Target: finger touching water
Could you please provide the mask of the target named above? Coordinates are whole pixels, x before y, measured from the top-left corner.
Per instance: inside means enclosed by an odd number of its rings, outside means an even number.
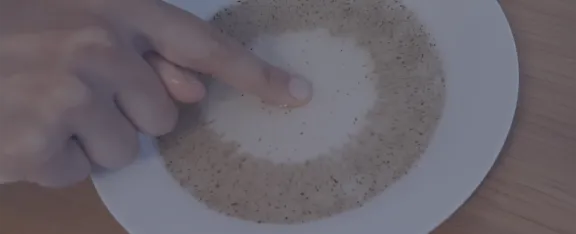
[[[239,43],[227,37],[202,20],[192,14],[166,3],[158,1],[153,4],[146,4],[138,9],[128,21],[134,27],[146,37],[156,51],[169,61],[180,66],[196,71],[212,75],[216,79],[232,86],[239,90],[257,95],[265,102],[276,105],[299,106],[306,104],[312,98],[312,86],[306,79],[294,74],[290,74],[285,71],[267,63],[243,48]]]

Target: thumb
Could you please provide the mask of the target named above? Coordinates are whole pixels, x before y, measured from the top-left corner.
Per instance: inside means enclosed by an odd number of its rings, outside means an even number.
[[[142,1],[143,6],[139,7],[137,12],[132,11],[131,15],[132,25],[145,35],[155,50],[168,60],[180,66],[213,76],[217,80],[230,85],[243,92],[250,93],[258,96],[265,102],[276,105],[289,106],[300,106],[306,104],[312,97],[312,87],[310,83],[298,75],[290,74],[285,71],[267,63],[243,48],[239,43],[227,37],[204,21],[190,13],[162,1],[151,4],[146,1]]]

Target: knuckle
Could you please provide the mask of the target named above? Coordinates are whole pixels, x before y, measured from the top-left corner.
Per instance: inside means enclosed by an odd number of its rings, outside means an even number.
[[[48,137],[42,132],[40,128],[35,128],[30,126],[26,126],[22,124],[16,124],[16,125],[8,128],[4,127],[2,129],[3,134],[0,137],[1,142],[0,157],[3,161],[1,164],[18,167],[20,166],[33,164],[38,161],[41,161],[45,152],[48,147]]]
[[[66,44],[70,47],[75,49],[89,47],[101,47],[106,48],[113,47],[116,42],[116,35],[110,30],[102,26],[92,25],[77,29],[71,32]]]
[[[35,106],[38,117],[42,119],[43,122],[48,123],[55,123],[60,122],[68,110],[79,108],[88,105],[92,102],[93,98],[91,89],[81,81],[74,77],[65,77],[54,80],[55,85],[50,87],[42,94],[37,97],[37,99],[42,100],[29,104]]]
[[[82,106],[91,102],[92,100],[92,92],[90,88],[85,84],[81,81],[75,77],[65,77],[62,81],[60,85],[54,86],[51,90],[47,95],[47,99],[51,102],[53,107],[56,109],[67,110],[67,109]]]
[[[14,116],[27,116],[35,119],[43,123],[50,124],[58,122],[69,109],[80,107],[92,102],[93,98],[92,91],[86,84],[74,76],[65,74],[60,72],[52,74],[48,72],[41,72],[39,73],[21,74],[10,79],[15,82],[8,82],[4,84],[8,87],[0,87],[0,110]]]
[[[46,131],[51,131],[63,124],[71,110],[79,109],[93,102],[93,92],[89,86],[75,76],[59,72],[54,73],[40,71],[16,75],[10,79],[4,80],[10,82],[1,82],[0,93],[0,157],[7,155],[11,157],[17,157],[21,155],[33,155],[41,152],[48,147],[47,142]]]
[[[71,85],[70,90],[67,95],[66,100],[69,100],[71,102],[69,107],[77,107],[85,105],[91,103],[93,99],[93,93],[91,89],[85,84],[81,81],[76,78],[71,78],[70,87]]]

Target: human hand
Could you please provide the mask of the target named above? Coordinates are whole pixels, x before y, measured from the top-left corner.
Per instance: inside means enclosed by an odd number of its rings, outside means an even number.
[[[167,133],[176,125],[177,111],[172,99],[189,103],[198,102],[207,91],[190,70],[207,74],[244,92],[251,93],[274,105],[300,106],[308,102],[312,93],[310,84],[266,63],[246,51],[237,43],[227,38],[193,15],[163,2],[150,0],[0,0],[0,177],[5,181],[28,181],[52,187],[69,185],[87,177],[93,164],[110,169],[123,167],[134,160],[138,152],[137,131],[156,136]]]

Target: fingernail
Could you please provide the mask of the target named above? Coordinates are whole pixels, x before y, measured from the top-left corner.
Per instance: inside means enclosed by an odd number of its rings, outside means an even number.
[[[312,94],[312,87],[311,83],[298,76],[292,76],[289,82],[289,91],[292,97],[296,98],[298,100],[302,101],[310,99],[310,98]]]

